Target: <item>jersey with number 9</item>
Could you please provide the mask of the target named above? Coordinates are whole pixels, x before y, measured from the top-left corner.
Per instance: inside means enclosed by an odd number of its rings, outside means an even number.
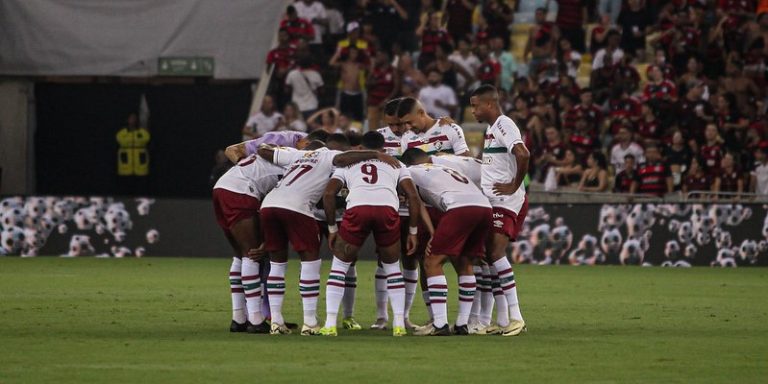
[[[371,160],[362,162],[343,168],[338,168],[332,177],[338,179],[347,185],[349,192],[347,199],[347,209],[359,206],[389,206],[396,210],[399,206],[399,200],[397,194],[397,188],[400,182],[404,179],[410,178],[410,173],[404,166],[398,169],[378,160]]]

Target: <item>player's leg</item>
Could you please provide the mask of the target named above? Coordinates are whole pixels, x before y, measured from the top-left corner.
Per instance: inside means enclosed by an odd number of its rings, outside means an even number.
[[[244,290],[248,315],[248,329],[249,333],[266,333],[268,329],[261,311],[261,301],[262,297],[260,267],[262,259],[252,258],[248,256],[248,251],[252,249],[258,249],[261,245],[259,222],[259,217],[257,215],[252,217],[240,220],[233,225],[230,229],[233,237],[237,242],[240,249],[243,254],[242,261],[242,283]]]
[[[378,329],[383,330],[387,329],[387,325],[389,320],[387,303],[388,305],[388,298],[386,286],[386,277],[380,260],[377,260],[377,268],[375,274],[375,295],[377,319],[375,323],[371,325],[370,329]]]
[[[380,259],[387,279],[387,290],[393,313],[393,336],[403,336],[407,334],[405,326],[405,285],[400,266],[401,242],[406,240],[401,238],[400,218],[395,209],[385,207],[375,209],[370,211],[370,220],[375,242],[379,250]]]
[[[293,224],[284,222],[284,217],[288,211],[280,208],[263,208],[260,213],[261,222],[264,238],[264,251],[269,252],[270,262],[270,270],[267,280],[267,294],[269,298],[269,302],[272,321],[270,332],[272,334],[284,334],[291,333],[285,323],[282,313],[282,308],[285,292],[285,277],[287,265],[288,251],[288,235],[285,227]]]
[[[337,336],[338,313],[340,304],[344,295],[344,291],[346,286],[346,276],[354,261],[360,247],[349,243],[340,235],[337,237],[333,253],[334,254],[330,271],[326,286],[326,318],[324,326],[319,333],[326,336]],[[358,244],[362,244],[361,240]]]
[[[409,320],[410,311],[413,304],[419,279],[419,264],[417,255],[408,255],[403,251],[402,256],[403,275],[405,288],[405,323],[407,328],[413,329],[414,325]]]
[[[299,255],[301,260],[301,266],[299,284],[299,288],[302,300],[304,322],[300,334],[306,336],[319,333],[320,329],[317,319],[317,305],[320,289],[320,275],[321,261],[319,255],[320,235],[317,223],[314,218],[291,211],[290,216],[286,216],[285,220],[290,220],[291,225],[287,229],[290,244]]]
[[[526,215],[528,204],[526,198],[518,214],[511,211],[494,209],[494,211],[502,213],[504,217],[502,220],[504,225],[501,231],[496,231],[492,234],[488,251],[488,255],[499,277],[499,284],[507,300],[509,315],[511,319],[510,323],[503,333],[504,336],[514,336],[520,334],[525,328],[525,324],[520,309],[517,292],[517,288],[511,263],[507,257],[506,250],[509,243],[515,239],[522,225]]]
[[[477,275],[482,273],[482,269],[477,270],[473,268],[485,253],[485,244],[488,232],[492,229],[493,216],[491,208],[470,207],[460,209],[466,213],[461,221],[473,225],[472,230],[468,224],[463,231],[469,232],[459,258],[453,259],[459,282],[459,310],[453,333],[462,335],[471,334],[468,324],[474,304],[480,302],[475,300],[477,285]]]
[[[230,326],[230,332],[244,332],[247,328],[247,320],[246,301],[241,277],[242,271],[242,260],[240,256],[240,252],[234,239],[226,230],[225,235],[232,246],[236,256],[233,257],[229,272],[229,277],[232,306],[232,320]]]
[[[445,254],[432,254],[425,256],[424,263],[424,267],[427,280],[430,304],[433,316],[433,323],[424,334],[438,336],[447,336],[451,335],[450,325],[448,325],[447,306],[448,288],[442,265],[448,258]]]
[[[344,317],[342,322],[345,329],[354,330],[362,330],[362,326],[354,319],[354,309],[356,297],[357,279],[357,272],[355,263],[353,263],[347,272],[345,279],[345,288],[342,300],[342,306]]]
[[[480,322],[480,318],[482,306],[482,294],[483,285],[482,268],[480,264],[479,265],[479,260],[475,260],[475,265],[472,266],[472,271],[475,278],[477,291],[473,298],[473,302],[470,311],[470,315],[468,320],[470,331],[479,327]]]

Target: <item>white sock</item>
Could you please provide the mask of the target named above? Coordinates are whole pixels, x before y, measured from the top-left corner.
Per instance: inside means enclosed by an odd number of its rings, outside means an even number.
[[[497,325],[501,327],[507,327],[509,324],[509,311],[507,301],[503,291],[501,287],[499,278],[496,272],[495,267],[491,266],[490,269],[491,273],[492,291],[496,306],[497,316]]]
[[[440,275],[432,277],[428,277],[427,282],[429,291],[431,307],[433,315],[433,325],[437,328],[441,328],[447,324],[447,300],[448,292],[447,281],[444,275]]]
[[[321,260],[319,260],[301,262],[300,280],[299,288],[302,297],[304,324],[310,327],[317,326],[317,304],[320,291],[320,276]]]
[[[458,280],[459,284],[459,305],[458,316],[456,322],[456,326],[466,325],[468,322],[476,291],[476,280],[474,275],[461,275]]]
[[[482,285],[478,282],[478,288],[481,293],[481,310],[479,320],[481,324],[486,326],[490,325],[494,306],[494,299],[491,282],[492,278],[489,266],[483,264],[482,269]]]
[[[425,290],[427,291],[422,291],[422,297],[424,302],[426,306],[429,317],[430,322],[431,321],[435,318],[434,317],[431,306],[430,296],[429,289]]]
[[[287,263],[270,262],[270,271],[267,283],[267,288],[270,304],[270,309],[273,323],[280,324],[284,324],[284,320],[282,314],[282,307],[285,291],[285,276]]]
[[[242,261],[242,283],[244,289],[249,322],[254,325],[261,324],[264,320],[261,310],[262,292],[262,287],[260,273],[260,264],[248,258],[244,258]]]
[[[473,296],[473,300],[471,308],[468,323],[475,323],[479,322],[480,315],[481,309],[481,295],[479,292]],[[476,285],[476,290],[480,292],[482,281],[482,268],[479,266],[473,266],[473,273],[475,277]]]
[[[351,266],[347,272],[345,280],[345,288],[343,297],[342,302],[342,306],[345,318],[350,318],[354,317],[354,310],[356,295],[357,281],[356,266]]]
[[[523,320],[519,305],[516,284],[512,267],[508,259],[505,257],[494,262],[494,267],[496,268],[499,278],[500,284],[509,305],[509,315],[512,320]]]
[[[375,277],[375,294],[377,309],[377,319],[383,319],[387,321],[389,320],[387,304],[388,302],[388,297],[386,285],[386,277],[383,268],[379,266],[376,270]]]
[[[335,327],[337,323],[338,312],[340,303],[344,295],[345,285],[345,276],[350,267],[351,263],[344,262],[334,256],[328,280],[326,286],[326,318],[325,327]]]
[[[393,327],[404,327],[405,291],[405,287],[402,273],[401,273],[399,261],[391,264],[382,263],[383,268],[386,276],[388,297],[392,307],[393,315]]]
[[[269,298],[267,290],[267,284],[270,268],[270,262],[260,263],[260,275],[262,284],[261,285],[261,299],[262,297],[261,312],[265,319],[271,319],[271,311],[269,305]]]
[[[405,285],[405,318],[408,319],[409,318],[409,314],[413,304],[418,283],[419,273],[418,269],[412,270],[404,269],[403,274]]]
[[[229,277],[231,293],[232,307],[232,320],[239,324],[245,323],[247,319],[246,312],[246,302],[241,277],[242,262],[240,258],[233,257],[229,273]]]

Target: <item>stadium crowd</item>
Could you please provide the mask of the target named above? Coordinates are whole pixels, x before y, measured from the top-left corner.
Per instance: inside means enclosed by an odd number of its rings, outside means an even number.
[[[588,192],[614,192],[658,195],[705,190],[723,192],[768,194],[768,119],[765,87],[768,55],[768,4],[765,0],[676,0],[672,1],[618,0],[521,0],[517,2],[502,0],[299,0],[288,7],[279,28],[277,45],[265,59],[273,70],[269,89],[260,111],[249,118],[243,132],[245,140],[276,130],[343,132],[352,138],[382,125],[382,106],[393,97],[408,96],[419,98],[433,117],[448,116],[467,124],[468,94],[482,84],[494,84],[500,91],[503,111],[516,122],[532,155],[529,176],[547,190],[570,189]]]

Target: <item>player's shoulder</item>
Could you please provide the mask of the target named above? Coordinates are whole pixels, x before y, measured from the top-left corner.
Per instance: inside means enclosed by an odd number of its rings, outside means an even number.
[[[516,124],[513,119],[506,115],[502,115],[493,123],[493,128],[502,131],[502,134],[506,130],[514,129],[517,130],[518,128]]]

